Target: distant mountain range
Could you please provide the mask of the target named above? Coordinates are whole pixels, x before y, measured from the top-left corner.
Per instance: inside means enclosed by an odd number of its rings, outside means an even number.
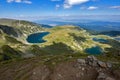
[[[113,37],[115,37],[120,36],[120,31],[108,31],[104,32],[100,32],[99,34],[107,35]]]
[[[69,24],[79,26],[83,28],[91,30],[97,31],[101,32],[99,31],[111,31],[111,30],[115,31],[118,30],[116,31],[120,30],[120,22],[112,22],[108,21],[110,22],[106,21],[102,21],[88,20],[77,20],[73,21],[75,20],[71,21],[67,20],[69,21],[61,21],[47,20],[39,20],[35,21],[37,23],[41,23],[54,26],[61,25],[65,25]]]

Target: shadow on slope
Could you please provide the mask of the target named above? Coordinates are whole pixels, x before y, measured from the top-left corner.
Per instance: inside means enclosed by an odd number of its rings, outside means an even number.
[[[5,33],[9,35],[11,35],[15,37],[20,37],[22,34],[23,33],[19,30],[15,28],[9,26],[1,25],[0,24],[0,29]]]
[[[68,53],[69,54],[74,52],[71,48],[63,43],[59,42],[61,43],[57,43],[53,42],[53,45],[47,46],[42,49],[44,50],[51,54],[63,54]]]
[[[3,45],[1,48],[2,52],[1,50],[0,57],[0,61],[8,60],[21,58],[21,54],[22,52],[14,49],[7,45]]]

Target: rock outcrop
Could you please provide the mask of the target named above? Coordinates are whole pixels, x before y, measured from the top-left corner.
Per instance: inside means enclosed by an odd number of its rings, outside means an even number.
[[[77,62],[81,64],[79,65],[88,65],[94,67],[107,68],[111,68],[112,66],[112,64],[108,62],[103,62],[98,60],[96,57],[92,56],[89,56],[85,59],[77,59]]]
[[[111,63],[99,61],[96,57],[92,56],[89,56],[85,59],[78,59],[75,61],[69,61],[60,63],[53,67],[51,67],[48,65],[42,64],[44,65],[40,65],[40,60],[38,59],[33,59],[31,63],[31,60],[26,60],[23,65],[23,62],[15,63],[13,63],[17,65],[12,65],[12,64],[8,66],[6,65],[3,66],[5,67],[0,67],[0,71],[1,73],[4,69],[5,71],[5,72],[0,74],[0,80],[16,80],[14,79],[21,80],[120,80],[120,70],[115,70],[115,71],[111,69],[112,64]],[[6,69],[7,66],[7,71]],[[5,75],[7,76],[4,76]]]

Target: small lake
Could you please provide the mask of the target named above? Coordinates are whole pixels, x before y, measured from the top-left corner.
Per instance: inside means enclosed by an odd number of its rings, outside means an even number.
[[[115,38],[115,40],[120,41],[120,38]]]
[[[93,38],[94,41],[103,43],[107,43],[108,41],[108,40],[100,38],[101,39],[95,38]]]
[[[47,41],[43,40],[43,37],[49,34],[49,32],[41,32],[39,33],[35,33],[28,36],[26,40],[28,41],[26,42],[33,43],[43,43]]]
[[[86,53],[94,55],[98,55],[103,53],[103,51],[101,47],[97,46],[96,47],[88,48],[85,50]]]

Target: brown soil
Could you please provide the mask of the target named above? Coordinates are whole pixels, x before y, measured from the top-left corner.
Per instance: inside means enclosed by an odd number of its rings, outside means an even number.
[[[52,68],[51,70],[50,67],[46,65],[42,64],[41,64],[39,60],[33,59],[34,60],[30,60],[15,62],[13,62],[9,64],[0,65],[0,80],[97,80],[98,74],[99,76],[99,71],[103,72],[107,75],[108,75],[113,78],[115,79],[113,80],[120,80],[120,70],[116,70],[112,71],[111,69],[106,69],[102,68],[94,67],[87,65],[80,65],[76,60],[74,61],[68,61],[60,63]]]

